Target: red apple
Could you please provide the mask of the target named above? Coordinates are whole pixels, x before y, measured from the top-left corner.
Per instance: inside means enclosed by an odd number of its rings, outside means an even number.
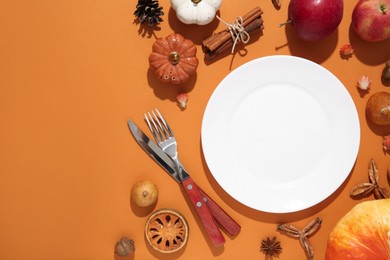
[[[362,202],[353,207],[344,217],[343,216],[333,229],[329,237],[326,250],[325,260],[390,260],[390,199],[381,199]]]
[[[352,18],[352,26],[359,37],[366,41],[373,42],[377,42],[385,40],[390,38],[390,0],[360,0],[356,5],[353,11]]]
[[[300,38],[307,41],[317,41],[322,39],[333,32],[339,25],[343,16],[343,0],[291,0],[288,7],[288,19],[287,23],[291,23]]]

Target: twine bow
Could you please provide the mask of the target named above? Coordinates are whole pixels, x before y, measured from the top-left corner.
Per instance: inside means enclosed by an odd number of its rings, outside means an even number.
[[[233,23],[228,23],[224,21],[218,16],[216,16],[218,20],[219,20],[227,26],[231,35],[231,36],[234,41],[231,52],[233,55],[236,44],[241,41],[245,44],[249,42],[250,38],[250,37],[249,33],[245,31],[245,29],[243,25],[243,19],[240,15]]]

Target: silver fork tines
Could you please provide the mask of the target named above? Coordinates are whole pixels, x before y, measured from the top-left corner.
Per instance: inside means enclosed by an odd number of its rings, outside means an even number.
[[[179,174],[185,169],[178,158],[177,147],[177,143],[174,135],[171,129],[166,121],[159,111],[156,108],[155,111],[148,112],[144,114],[147,124],[154,137],[155,141],[166,154],[169,155],[176,164],[179,170]],[[184,175],[187,173],[183,173]]]
[[[158,110],[159,109],[155,109],[158,115],[165,127],[168,132],[171,136],[173,136],[173,132],[171,130],[168,124],[164,118]]]
[[[144,116],[150,130],[151,131],[156,142],[157,144],[161,139],[162,141],[163,137],[155,121],[159,122],[154,112],[152,112],[156,120],[154,120],[152,116],[148,111],[147,115],[145,112]]]
[[[157,109],[155,109],[156,113],[153,110],[151,113],[149,112],[146,114],[144,114],[146,122],[147,122],[148,126],[152,133],[156,142],[158,143],[173,136],[173,133],[164,118],[161,114]]]

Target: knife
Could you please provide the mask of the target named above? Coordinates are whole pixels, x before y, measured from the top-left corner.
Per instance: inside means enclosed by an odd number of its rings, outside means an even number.
[[[130,131],[137,142],[145,151],[150,156],[164,169],[177,181],[176,177],[174,176],[178,174],[177,173],[175,169],[176,167],[174,163],[168,155],[156,144],[145,135],[142,131],[133,121],[129,120],[128,121],[128,126],[130,130]]]
[[[137,142],[149,156],[153,159],[165,170],[178,182],[177,177],[176,165],[172,159],[156,144],[151,140],[148,137],[132,120],[128,120],[128,126],[133,136]],[[207,206],[208,206],[211,213],[217,222],[232,236],[234,236],[238,234],[241,228],[239,224],[231,217],[197,185],[196,186],[200,191],[204,201]]]

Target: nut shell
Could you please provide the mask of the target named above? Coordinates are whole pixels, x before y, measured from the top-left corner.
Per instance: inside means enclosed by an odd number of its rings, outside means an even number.
[[[146,239],[150,246],[154,249],[162,253],[172,253],[177,251],[184,247],[188,240],[189,228],[186,220],[182,214],[176,210],[164,208],[156,211],[150,215],[146,222],[145,229],[145,233]]]

